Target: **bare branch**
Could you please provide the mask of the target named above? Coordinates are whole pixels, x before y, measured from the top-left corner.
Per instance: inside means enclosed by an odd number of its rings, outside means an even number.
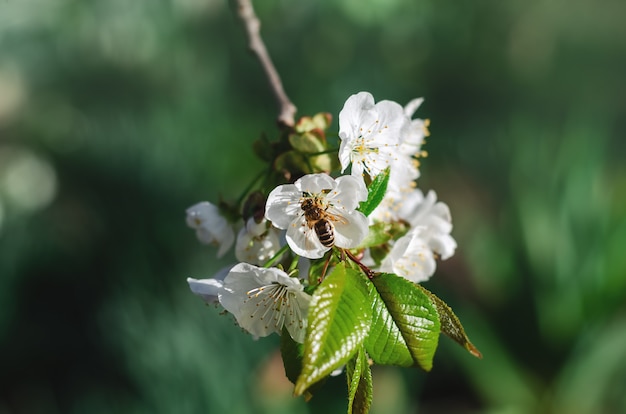
[[[251,0],[232,0],[237,8],[237,13],[243,24],[247,33],[249,50],[256,56],[265,72],[278,105],[279,109],[279,114],[277,120],[279,125],[289,127],[293,127],[295,122],[294,119],[296,111],[295,105],[290,101],[283,88],[282,82],[278,73],[271,60],[260,34],[260,28],[261,24],[253,8]]]

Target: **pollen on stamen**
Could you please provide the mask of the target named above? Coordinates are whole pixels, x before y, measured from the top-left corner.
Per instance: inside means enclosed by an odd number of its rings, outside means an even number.
[[[430,126],[430,119],[426,119],[423,121],[423,125],[422,127],[424,136],[428,137],[430,134],[428,127]]]

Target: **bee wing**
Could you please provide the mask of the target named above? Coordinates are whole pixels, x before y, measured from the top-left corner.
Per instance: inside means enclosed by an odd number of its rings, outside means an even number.
[[[305,249],[308,250],[312,250],[318,247],[318,244],[322,244],[319,241],[318,237],[313,227],[314,226],[304,226],[303,230],[304,234],[305,242]]]
[[[328,220],[332,222],[336,222],[347,226],[348,222],[344,217],[337,215],[329,213],[326,213],[326,216]]]
[[[296,254],[311,259],[321,258],[328,249],[324,247],[318,239],[314,229],[310,227],[304,218],[301,219],[294,222],[288,227],[286,237],[288,243],[291,249]]]

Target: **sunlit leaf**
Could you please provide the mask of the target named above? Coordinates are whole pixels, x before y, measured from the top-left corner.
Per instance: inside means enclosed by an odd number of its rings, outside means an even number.
[[[393,274],[381,274],[371,279],[376,289],[370,291],[370,297],[372,301],[372,326],[365,344],[368,352],[373,361],[380,364],[407,366],[417,365],[428,372],[432,367],[432,362],[438,343],[440,331],[440,324],[437,311],[429,296],[417,285],[403,278]]]
[[[368,301],[368,291],[367,282],[362,273],[352,269],[346,268],[344,263],[340,263],[335,268],[324,280],[312,296],[309,311],[307,333],[304,345],[304,351],[302,371],[296,382],[295,395],[301,395],[312,385],[328,375],[337,368],[345,364],[359,349],[368,333],[371,321],[371,313]]]
[[[385,195],[390,174],[390,169],[387,168],[376,176],[369,186],[368,189],[368,196],[367,200],[361,203],[359,209],[364,215],[369,216],[380,203]]]

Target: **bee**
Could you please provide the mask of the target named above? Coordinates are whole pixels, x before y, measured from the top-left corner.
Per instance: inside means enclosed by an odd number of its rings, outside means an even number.
[[[304,217],[309,228],[314,230],[317,237],[320,242],[324,247],[331,248],[335,242],[333,221],[340,222],[346,222],[341,218],[333,215],[327,212],[328,206],[324,207],[318,198],[308,196],[310,195],[306,193],[302,195],[305,197],[301,204],[301,208],[304,212]]]

